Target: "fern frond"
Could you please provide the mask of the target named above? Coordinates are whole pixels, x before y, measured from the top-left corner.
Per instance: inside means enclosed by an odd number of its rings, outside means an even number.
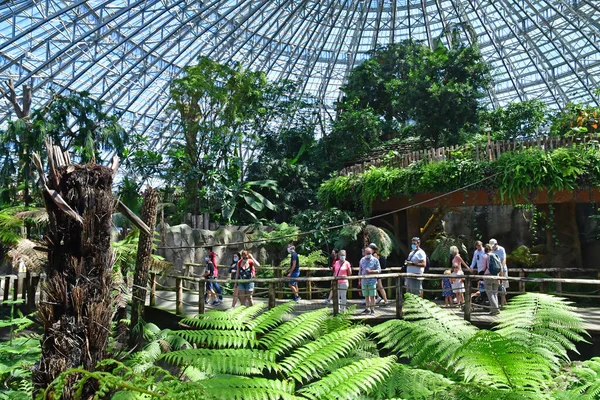
[[[376,388],[376,387],[390,376],[392,369],[396,362],[396,356],[391,356],[383,358],[374,358],[358,361],[337,370],[324,377],[320,380],[305,386],[297,392],[311,399],[354,399],[362,395],[369,396]]]
[[[567,381],[569,385],[565,390],[561,389],[553,393],[555,399],[564,400],[570,399],[585,400],[597,400],[600,396],[600,357],[594,357],[572,367]]]
[[[181,325],[188,326],[197,329],[213,329],[236,330],[246,330],[247,328],[242,322],[229,315],[225,312],[217,310],[210,310],[204,314],[191,318],[183,318],[180,322]]]
[[[323,334],[330,333],[339,330],[343,330],[348,328],[354,323],[349,319],[354,313],[346,311],[348,312],[341,313],[334,317],[328,318],[323,326]],[[356,306],[353,306],[353,311]]]
[[[268,311],[256,316],[253,320],[248,322],[248,327],[253,331],[261,334],[270,330],[271,330],[283,322],[284,317],[290,314],[294,307],[296,303],[294,302],[288,302],[275,307]]]
[[[293,381],[283,381],[258,378],[231,377],[229,378],[218,378],[202,381],[205,391],[210,399],[220,399],[229,400],[233,399],[248,400],[266,400],[271,399],[276,400],[280,399],[287,400],[293,400],[297,399],[293,394],[295,389]]]
[[[432,362],[439,362],[444,368],[448,368],[449,362],[457,348],[465,341],[469,339],[477,332],[476,328],[458,316],[446,310],[442,309],[434,303],[406,293],[406,304],[405,320],[390,320],[372,328],[378,341],[384,348],[389,349],[401,356],[411,358],[411,364],[417,366],[423,366]]]
[[[186,366],[193,366],[209,373],[216,374],[251,375],[260,374],[265,370],[271,371],[278,370],[274,355],[271,352],[258,350],[240,349],[188,349],[171,352],[163,355],[161,358],[170,363],[181,367]]]
[[[498,389],[504,389],[534,391],[539,391],[550,377],[551,367],[550,362],[538,354],[533,353],[519,343],[492,331],[480,331],[457,349],[454,362],[457,370],[462,371],[467,381],[474,381]]]
[[[496,332],[504,336],[517,341],[531,350],[551,360],[557,369],[561,360],[568,360],[567,350],[578,352],[574,342],[585,341],[583,334],[587,334],[583,327],[583,321],[565,299],[540,293],[527,293],[513,298],[500,315]]]
[[[257,303],[250,307],[242,306],[231,309],[224,311],[232,321],[234,319],[239,321],[242,324],[246,325],[252,322],[256,317],[258,315],[263,312],[267,305],[263,303]]]
[[[262,337],[259,342],[263,346],[278,355],[280,355],[293,348],[301,345],[311,337],[316,337],[329,313],[329,309],[321,309],[303,314],[292,319],[279,326]]]
[[[378,388],[377,392],[373,397],[387,399],[397,397],[418,400],[426,400],[438,398],[440,394],[445,394],[454,383],[453,381],[446,378],[442,375],[423,369],[411,368],[401,364],[395,364],[390,375]]]
[[[282,360],[280,365],[285,373],[290,377],[302,382],[318,376],[325,370],[328,364],[350,353],[366,335],[368,331],[368,327],[355,327],[357,328],[347,329],[330,333],[323,336],[312,342],[306,344],[296,350],[289,356]]]
[[[173,333],[189,342],[204,347],[233,348],[255,348],[258,344],[255,333],[250,331],[218,330],[181,330]]]

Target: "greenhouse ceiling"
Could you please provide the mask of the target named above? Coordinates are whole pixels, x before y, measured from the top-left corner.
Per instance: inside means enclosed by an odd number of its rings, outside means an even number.
[[[557,109],[568,101],[597,104],[600,75],[600,0],[371,0],[349,1],[310,0],[194,1],[190,0],[96,1],[60,0],[29,1],[7,0],[0,5],[0,81],[11,79],[18,85],[29,84],[33,86],[34,107],[48,102],[51,92],[86,91],[106,102],[113,111],[123,111],[122,123],[148,135],[171,131],[174,116],[169,111],[169,82],[203,54],[221,62],[238,61],[251,69],[265,71],[272,80],[287,78],[300,82],[298,95],[307,94],[321,101],[323,108],[331,109],[339,94],[339,88],[351,68],[362,62],[375,47],[411,38],[434,46],[437,41],[448,44],[453,32],[467,43],[478,42],[485,60],[492,66],[494,83],[486,99],[493,107],[515,101],[538,98]],[[0,100],[0,126],[14,116],[7,101]]]

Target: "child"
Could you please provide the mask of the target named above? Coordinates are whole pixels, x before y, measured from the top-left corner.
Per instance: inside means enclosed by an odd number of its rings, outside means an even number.
[[[450,278],[443,278],[442,281],[442,295],[445,299],[445,307],[449,307],[453,305],[453,294],[452,285],[450,281]],[[450,276],[451,275],[451,271],[449,268],[448,270],[444,271],[444,275],[446,275]]]
[[[464,283],[464,279],[457,278],[453,278],[451,281],[453,291],[456,296],[458,305],[461,306],[464,302],[464,294],[465,290]],[[453,268],[452,277],[464,276],[463,272],[460,265],[454,264]]]

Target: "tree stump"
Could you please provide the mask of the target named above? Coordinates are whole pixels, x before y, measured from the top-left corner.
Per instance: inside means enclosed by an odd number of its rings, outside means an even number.
[[[49,143],[48,147],[50,172],[47,179],[41,173],[44,189],[44,198],[49,218],[47,279],[42,288],[43,295],[38,307],[39,318],[44,326],[41,360],[32,368],[32,375],[36,393],[44,389],[61,373],[72,367],[82,367],[89,371],[93,371],[98,361],[103,359],[110,331],[114,308],[112,296],[112,270],[115,259],[110,244],[110,233],[115,200],[112,194],[113,170],[96,164],[82,165],[71,165],[67,157]],[[67,379],[62,399],[74,399],[73,385],[79,376],[73,375]],[[95,381],[89,380],[84,387],[81,398],[90,398],[95,392]],[[37,167],[41,170],[40,157],[34,157]]]

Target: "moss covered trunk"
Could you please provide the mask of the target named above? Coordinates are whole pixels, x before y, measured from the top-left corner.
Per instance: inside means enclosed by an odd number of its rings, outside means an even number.
[[[33,369],[33,382],[37,391],[44,389],[60,374],[71,367],[82,367],[92,372],[96,365],[105,355],[114,309],[112,295],[112,269],[114,262],[114,255],[110,245],[111,222],[115,200],[112,193],[113,170],[99,165],[70,165],[56,166],[51,156],[49,177],[45,185],[44,197],[49,217],[47,282],[42,289],[42,299],[38,307],[39,317],[44,326],[41,360]],[[70,375],[62,399],[74,398],[73,385],[78,376]],[[95,392],[94,382],[90,380],[84,387],[80,398],[87,398]]]

